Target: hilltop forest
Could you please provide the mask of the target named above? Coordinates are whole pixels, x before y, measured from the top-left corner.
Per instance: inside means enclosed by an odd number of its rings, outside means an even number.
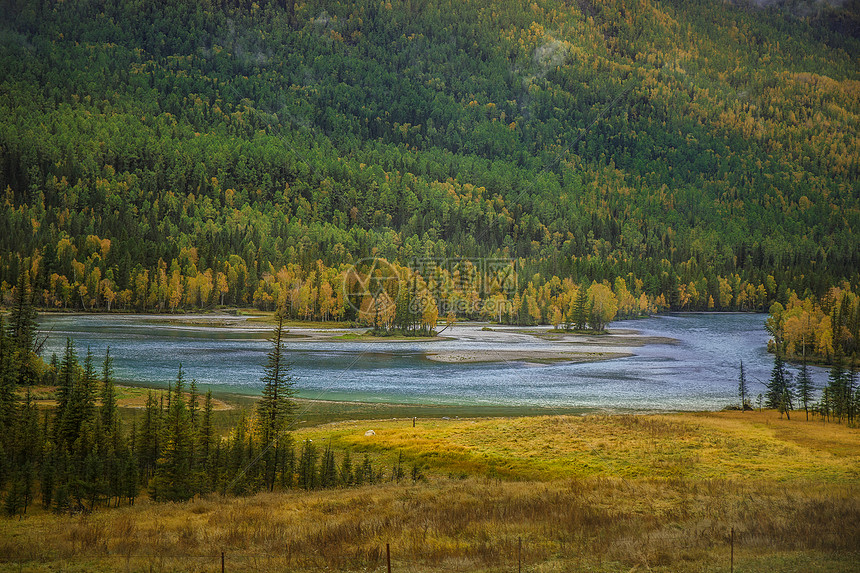
[[[6,304],[30,283],[36,305],[57,309],[160,311],[230,306],[284,307],[293,318],[357,321],[367,304],[350,305],[343,291],[353,265],[365,273],[367,260],[380,257],[415,280],[414,261],[430,262],[433,277],[420,276],[427,300],[439,307],[425,318],[430,328],[439,314],[526,324],[570,322],[575,299],[604,297],[612,315],[663,310],[757,310],[860,285],[860,78],[857,4],[779,3],[766,7],[709,0],[538,0],[273,1],[14,0],[5,2],[0,45],[0,279]],[[489,282],[480,272],[485,261],[512,261],[506,280]],[[508,306],[478,304],[491,298]]]

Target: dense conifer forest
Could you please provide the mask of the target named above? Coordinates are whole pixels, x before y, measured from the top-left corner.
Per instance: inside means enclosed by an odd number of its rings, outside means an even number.
[[[580,291],[589,291],[587,304],[606,302],[604,317],[662,310],[768,310],[774,302],[825,296],[832,287],[857,291],[860,263],[858,3],[757,5],[695,0],[487,2],[408,0],[401,2],[68,1],[8,2],[0,35],[0,283],[7,306],[25,270],[40,308],[81,310],[170,311],[229,306],[284,307],[292,318],[371,322],[367,300],[351,305],[344,284],[368,271],[368,260],[379,258],[404,271],[396,283],[420,286],[417,330],[429,331],[440,316],[481,318],[521,324],[575,322],[572,312]],[[508,261],[513,271],[500,280],[487,280],[486,261]]]

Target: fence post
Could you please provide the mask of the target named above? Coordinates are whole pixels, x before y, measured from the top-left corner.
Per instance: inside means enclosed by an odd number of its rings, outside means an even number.
[[[387,542],[386,545],[386,552],[387,572],[391,573],[391,563],[390,550],[390,546]]]
[[[518,538],[518,573],[521,573],[522,569],[521,565],[522,565],[521,561],[522,547],[522,540],[520,535]]]
[[[732,527],[731,530],[731,541],[730,568],[730,572],[733,573],[734,550],[734,527]]]
[[[221,553],[221,573],[224,573],[225,571],[225,554],[223,550]]]

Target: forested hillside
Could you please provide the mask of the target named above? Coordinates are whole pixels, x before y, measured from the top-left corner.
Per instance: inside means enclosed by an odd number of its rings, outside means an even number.
[[[514,322],[551,322],[578,286],[604,282],[634,311],[665,307],[680,309],[766,309],[775,300],[823,294],[834,285],[860,283],[860,44],[856,0],[840,7],[796,2],[765,7],[711,0],[546,0],[529,3],[510,0],[272,1],[20,0],[6,3],[0,38],[0,284],[8,301],[26,268],[39,305],[55,308],[159,310],[288,302],[294,317],[353,319],[357,313],[337,295],[349,264],[375,255],[408,267],[413,259],[439,260],[443,277],[457,297],[462,268],[444,261],[512,258],[518,263]]]

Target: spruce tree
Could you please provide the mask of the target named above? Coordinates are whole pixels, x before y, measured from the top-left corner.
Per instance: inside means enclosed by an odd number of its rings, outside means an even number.
[[[30,276],[27,267],[30,259],[23,259],[19,265],[18,280],[10,313],[10,335],[16,348],[17,360],[19,366],[17,370],[18,378],[18,384],[22,386],[29,386],[37,383],[36,328],[37,313],[33,304],[33,294],[30,282]]]
[[[344,454],[341,463],[339,474],[340,483],[346,486],[350,486],[354,484],[354,477],[350,452],[347,450]]]
[[[318,486],[317,479],[317,461],[318,457],[317,450],[312,440],[304,440],[300,456],[298,471],[298,487],[308,490],[314,489]]]
[[[286,444],[282,442],[282,454],[280,460],[279,481],[281,489],[288,489],[294,487],[296,468],[296,454],[292,436],[289,436],[289,440]]]
[[[229,451],[227,452],[228,462],[228,471],[225,477],[230,480],[225,486],[225,493],[230,493],[234,495],[239,495],[248,493],[251,485],[247,471],[249,458],[248,441],[248,421],[244,413],[234,429]]]
[[[806,416],[807,422],[809,418],[809,404],[812,400],[814,391],[815,389],[805,360],[801,365],[797,380],[797,393],[798,399],[803,406]]]
[[[189,415],[183,394],[184,380],[181,363],[164,425],[163,449],[157,463],[150,496],[157,501],[184,501],[194,496],[191,467],[192,440]]]
[[[765,396],[765,406],[768,408],[779,409],[784,402],[785,394],[788,384],[787,376],[788,376],[782,354],[777,350],[774,360],[774,365],[770,379],[767,385],[767,390]]]
[[[588,297],[587,290],[584,285],[579,287],[573,306],[572,305],[571,317],[574,328],[579,331],[585,330],[589,318]]]
[[[319,486],[322,488],[331,488],[336,486],[338,477],[336,464],[334,454],[329,443],[324,451],[320,464],[319,475]]]
[[[195,449],[198,460],[200,490],[203,492],[213,491],[215,486],[214,471],[215,470],[213,457],[215,437],[212,417],[213,413],[212,393],[209,389],[205,396],[199,430],[197,433],[197,445]]]
[[[55,483],[55,459],[53,450],[49,449],[44,453],[42,463],[40,469],[40,484],[42,504],[45,509],[50,509],[52,506]]]
[[[20,468],[14,475],[5,496],[4,503],[4,508],[7,515],[14,516],[24,512],[25,502],[25,478],[23,472],[23,468]]]
[[[112,359],[110,356],[110,347],[106,349],[105,357],[102,368],[102,380],[101,397],[100,416],[103,429],[107,432],[111,432],[114,427],[116,420],[116,412],[117,408],[115,387],[113,379]]]
[[[276,316],[276,325],[271,338],[272,347],[267,356],[267,363],[262,380],[264,384],[262,398],[257,407],[257,414],[260,432],[261,446],[264,450],[262,458],[262,470],[264,485],[269,490],[273,489],[281,450],[279,443],[288,427],[287,422],[294,409],[292,398],[295,393],[293,380],[291,374],[291,364],[285,357],[283,321],[283,312],[278,312]]]
[[[160,456],[161,448],[160,436],[161,420],[161,415],[158,403],[152,391],[149,391],[145,405],[144,416],[137,441],[138,447],[138,458],[143,475],[144,482],[149,480],[154,473],[157,461]]]
[[[7,335],[2,314],[0,314],[0,446],[9,446],[9,438],[14,427],[17,415],[17,401],[15,392],[17,384],[17,362],[11,338]],[[0,487],[2,487],[2,480],[0,480]]]
[[[55,410],[55,422],[54,429],[55,439],[58,444],[68,444],[70,436],[66,435],[64,426],[67,412],[68,412],[76,390],[79,366],[74,346],[71,338],[67,338],[66,345],[59,371],[57,397],[57,406]]]
[[[738,387],[738,391],[741,403],[741,409],[742,411],[746,410],[749,404],[749,389],[745,374],[743,362],[742,360],[740,363],[740,369]]]

